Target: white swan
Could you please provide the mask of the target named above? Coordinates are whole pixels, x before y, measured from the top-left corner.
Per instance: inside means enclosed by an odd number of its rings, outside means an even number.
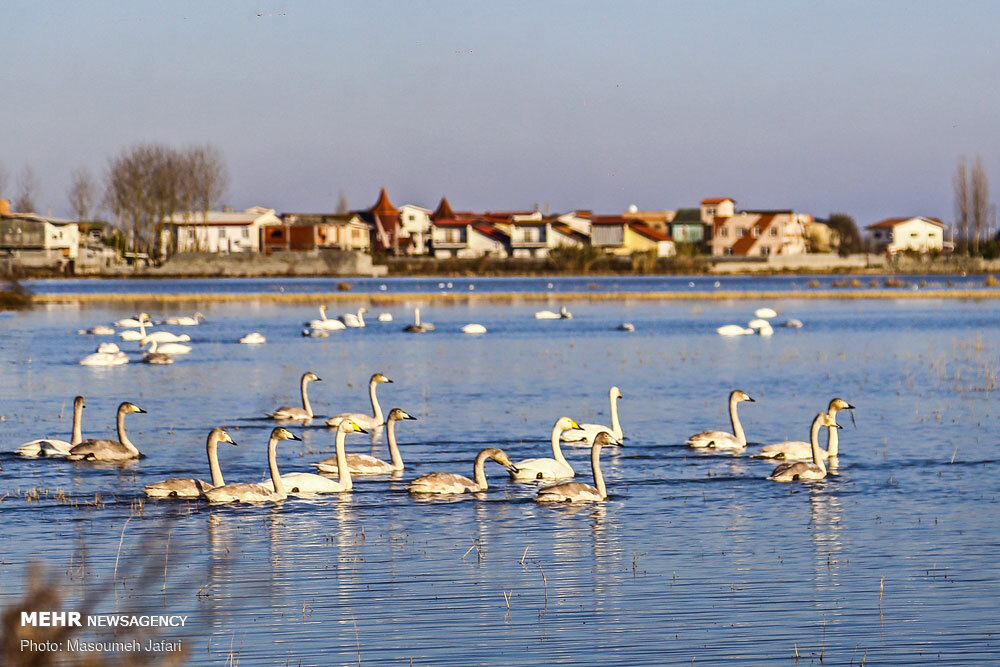
[[[729,396],[729,410],[733,433],[721,431],[707,431],[694,434],[685,443],[694,448],[709,448],[723,450],[742,450],[746,448],[747,444],[744,430],[738,416],[737,409],[738,403],[744,401],[755,402],[752,398],[741,390],[734,390]]]
[[[321,379],[312,372],[306,372],[302,377],[300,381],[300,391],[303,407],[283,406],[278,408],[267,416],[273,419],[282,420],[311,420],[314,415],[307,393],[307,384],[311,381],[321,381]]]
[[[764,327],[771,326],[768,320],[760,318],[756,318],[748,322],[747,326],[752,329],[756,330]]]
[[[483,334],[488,332],[485,326],[477,323],[471,323],[461,327],[461,332],[468,334]]]
[[[226,430],[222,428],[214,428],[207,437],[206,448],[209,463],[211,478],[211,484],[199,479],[187,478],[172,478],[147,485],[143,490],[148,497],[192,498],[201,496],[209,489],[226,485],[219,465],[217,448],[220,442],[226,442],[236,445]]]
[[[318,474],[305,472],[294,472],[281,475],[281,481],[285,488],[288,495],[296,496],[301,495],[347,492],[353,488],[350,467],[347,462],[346,445],[346,434],[354,432],[368,433],[350,420],[343,420],[337,429],[335,444],[338,462],[344,465],[338,468],[338,480],[333,480]],[[264,488],[273,489],[274,483],[272,479],[261,484]]]
[[[564,431],[571,429],[580,430],[580,425],[569,417],[562,417],[555,422],[551,432],[551,438],[552,458],[536,458],[519,461],[515,465],[516,470],[510,472],[511,478],[516,481],[530,481],[564,479],[574,477],[575,473],[572,467],[565,458],[560,447],[560,438]]]
[[[258,332],[252,332],[247,334],[240,338],[238,342],[241,344],[252,344],[250,345],[262,344],[266,342],[266,338]]]
[[[276,449],[278,442],[284,440],[302,440],[283,427],[276,427],[272,431],[269,439],[267,457],[273,487],[269,489],[260,484],[246,483],[227,484],[209,489],[203,494],[206,500],[213,503],[236,502],[273,502],[285,499],[287,495],[277,466]]]
[[[38,439],[22,444],[15,450],[15,454],[25,457],[33,458],[40,457],[63,457],[68,454],[71,448],[82,441],[82,412],[85,407],[84,397],[76,396],[74,400],[71,442],[48,438]]]
[[[755,333],[753,329],[744,327],[740,325],[725,325],[716,329],[716,333],[723,336],[751,335]]]
[[[623,397],[618,386],[612,386],[609,391],[609,398],[611,421],[611,427],[603,425],[588,423],[582,424],[579,428],[566,431],[562,434],[562,440],[568,442],[592,444],[597,434],[603,431],[608,431],[620,442],[625,438],[619,418],[617,400]]]
[[[151,325],[152,323],[148,314],[144,312],[139,314],[137,318],[125,318],[118,320],[113,323],[115,327],[129,327],[131,328],[140,327],[143,323]]]
[[[376,389],[378,384],[385,383],[392,383],[393,381],[381,373],[376,373],[371,376],[369,384],[369,395],[373,411],[373,415],[369,415],[361,413],[343,413],[333,416],[326,420],[326,425],[336,427],[345,419],[349,419],[355,422],[363,428],[371,430],[379,427],[384,424],[383,412],[376,395]]]
[[[115,353],[106,353],[96,352],[86,356],[79,363],[80,365],[91,366],[117,366],[129,363],[129,357],[123,352],[120,351]]]
[[[368,310],[364,307],[360,307],[356,313],[346,313],[340,316],[340,319],[346,327],[353,328],[362,328],[366,326],[364,319],[364,314]]]
[[[187,342],[191,340],[190,335],[186,334],[182,334],[178,335],[167,331],[159,331],[150,333],[142,338],[147,339],[161,343],[176,343]]]
[[[118,440],[92,439],[84,440],[70,449],[66,457],[69,460],[104,461],[123,461],[138,458],[142,455],[128,437],[125,428],[124,418],[126,414],[135,413],[146,413],[146,411],[127,401],[120,404],[117,410],[117,430]]]
[[[812,451],[811,444],[801,441],[786,441],[767,445],[763,448],[753,457],[760,458],[780,459],[787,461],[793,461],[808,460],[812,458]],[[843,409],[854,409],[854,406],[840,398],[835,398],[830,401],[827,412],[833,417],[834,425],[828,427],[829,436],[826,450],[819,449],[820,458],[836,457],[839,453],[839,430],[836,426],[836,413]]]
[[[534,500],[541,503],[554,502],[599,502],[607,499],[607,491],[603,475],[600,466],[600,451],[603,446],[613,445],[624,446],[615,441],[614,437],[606,431],[597,435],[592,446],[591,459],[594,482],[594,486],[578,482],[565,482],[540,489],[535,496]]]
[[[423,475],[413,480],[407,487],[410,494],[421,495],[457,494],[482,492],[487,490],[488,484],[485,472],[485,463],[488,459],[493,460],[502,465],[509,471],[516,472],[516,468],[504,451],[497,448],[486,448],[479,452],[474,463],[474,480],[457,474],[437,472]]]
[[[417,419],[399,408],[394,408],[389,412],[386,422],[388,445],[390,453],[391,463],[382,460],[369,455],[352,453],[346,453],[346,459],[349,471],[353,474],[365,475],[382,474],[401,471],[404,469],[404,463],[399,450],[395,434],[395,422],[401,419],[410,420]],[[321,472],[335,474],[339,472],[339,455],[311,464]]]
[[[789,319],[783,322],[781,326],[788,328],[802,328],[803,324],[800,320],[792,318],[794,319]]]
[[[162,353],[171,355],[182,354],[187,354],[191,352],[192,346],[174,342],[164,342],[148,337],[141,341],[141,346],[145,346],[148,342],[157,347],[151,347],[151,351],[155,352],[158,351]]]
[[[115,354],[121,351],[118,345],[112,342],[103,342],[98,345],[96,352],[104,354]]]
[[[774,332],[772,327],[769,323],[764,326],[758,327],[757,331],[758,336],[767,337],[773,336]]]
[[[558,313],[548,310],[537,311],[534,315],[535,319],[572,319],[572,315],[564,305]]]
[[[824,426],[836,428],[841,428],[836,422],[833,416],[827,413],[819,413],[813,421],[810,432],[810,436],[812,455],[812,463],[804,462],[784,463],[776,467],[769,477],[773,481],[785,482],[790,481],[796,481],[819,480],[825,478],[827,474],[827,469],[823,458],[820,454],[820,448],[818,440],[819,430]]]
[[[119,334],[120,339],[124,341],[139,341],[143,339],[148,335],[146,329],[147,324],[152,325],[153,322],[143,321],[138,323],[138,331],[133,330],[131,329],[123,331]]]
[[[147,351],[143,351],[143,362],[148,364],[159,365],[166,365],[173,364],[174,360],[169,353],[158,351],[158,343],[155,341],[150,341],[147,339],[142,342],[141,346],[144,347],[149,343],[151,348]]]
[[[312,329],[325,331],[342,330],[347,326],[339,319],[328,319],[326,315],[327,305],[319,305],[320,318],[308,321],[304,324]]]
[[[205,316],[201,312],[197,312],[192,316],[179,316],[169,317],[164,320],[164,323],[168,325],[185,326],[196,326],[200,325],[199,318],[204,320]]]
[[[414,323],[403,328],[403,332],[414,333],[422,333],[436,330],[435,326],[431,323],[422,322],[421,320],[419,308],[414,308]]]
[[[115,335],[115,329],[105,325],[97,325],[89,329],[81,329],[77,331],[78,334],[85,335]]]
[[[388,312],[381,312],[377,317],[377,321],[382,322],[393,322],[393,315]]]
[[[304,328],[301,333],[303,337],[326,338],[330,336],[330,330],[311,328]]]
[[[777,313],[773,308],[766,307],[756,309],[754,313],[756,318],[769,319],[777,317]]]
[[[624,322],[618,326],[618,330],[622,331],[631,332],[635,332],[635,325],[629,322]]]

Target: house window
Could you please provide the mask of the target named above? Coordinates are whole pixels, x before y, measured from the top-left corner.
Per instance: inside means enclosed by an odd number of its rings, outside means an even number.
[[[247,239],[249,239],[250,235],[250,231],[248,227],[244,227],[242,230],[242,238]]]
[[[727,255],[731,255],[733,254],[733,250],[732,247],[726,247],[724,250],[724,254]]]
[[[753,238],[758,238],[760,235],[760,229],[756,226],[751,229],[751,234]]]
[[[415,214],[410,213],[409,215],[408,213],[408,221],[412,222],[416,220],[416,218]]]
[[[720,237],[724,238],[728,237],[728,229],[724,227],[720,229]]]
[[[918,233],[917,232],[913,232],[910,234],[911,238],[916,238],[918,237]]]
[[[737,230],[737,234],[738,238],[742,238],[744,237],[746,233],[746,229],[740,226]]]
[[[219,240],[222,240],[226,238],[226,233],[225,229],[220,227],[217,231],[217,236]]]
[[[771,227],[769,231],[770,236],[773,237],[777,237],[778,235],[778,231],[777,227]]]
[[[771,249],[769,246],[765,246],[761,247],[761,254],[762,256],[766,256],[770,255]]]
[[[712,217],[714,217],[716,210],[714,207],[708,207],[710,208],[706,208],[706,212],[707,216]]]

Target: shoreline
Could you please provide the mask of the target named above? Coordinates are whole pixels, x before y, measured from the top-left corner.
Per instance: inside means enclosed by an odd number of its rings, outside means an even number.
[[[493,292],[453,292],[431,293],[412,292],[387,294],[339,292],[323,293],[274,293],[268,292],[187,294],[181,293],[128,293],[122,294],[92,293],[36,294],[32,296],[32,304],[144,303],[187,303],[266,302],[296,304],[320,304],[326,302],[355,302],[364,301],[374,305],[395,304],[412,301],[453,303],[468,302],[564,301],[569,302],[613,300],[670,301],[722,301],[726,300],[799,299],[1000,299],[1000,289],[984,289],[980,290],[927,288],[916,290],[901,288],[874,288],[866,290],[850,289],[764,290],[725,290],[678,292],[661,291],[639,292]]]

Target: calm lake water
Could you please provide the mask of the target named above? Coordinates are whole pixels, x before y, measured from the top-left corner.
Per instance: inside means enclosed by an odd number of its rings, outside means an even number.
[[[89,594],[97,613],[137,610],[191,615],[186,629],[162,634],[185,641],[189,664],[298,665],[533,665],[796,664],[838,664],[983,664],[1000,662],[1000,551],[998,421],[1000,301],[907,299],[898,301],[646,302],[569,303],[573,320],[535,321],[533,304],[423,305],[423,318],[438,325],[433,334],[404,334],[414,303],[386,309],[396,320],[313,340],[299,335],[315,308],[267,304],[205,304],[206,324],[188,328],[195,350],[171,366],[82,367],[76,364],[99,340],[74,332],[130,314],[120,310],[59,306],[0,316],[1,464],[0,607],[21,599],[28,563],[44,562],[50,579],[64,585],[68,609]],[[226,426],[240,446],[219,446],[227,481],[257,481],[266,473],[267,410],[298,401],[298,378],[308,369],[324,379],[309,388],[318,414],[368,410],[367,379],[379,370],[395,381],[378,388],[383,407],[402,407],[419,419],[397,429],[407,469],[401,478],[362,478],[350,494],[262,506],[209,507],[199,502],[149,501],[138,511],[142,485],[174,475],[208,477],[203,440],[212,426]],[[483,446],[501,446],[515,459],[548,455],[548,433],[558,416],[607,423],[610,385],[619,385],[627,448],[603,453],[611,498],[601,506],[541,507],[532,502],[534,487],[510,483],[500,466],[487,467],[491,490],[453,502],[414,501],[404,489],[408,479],[434,470],[471,474],[471,460]],[[837,474],[817,484],[776,484],[765,479],[774,465],[747,457],[696,453],[681,444],[695,430],[728,427],[726,397],[737,386],[757,399],[739,408],[751,442],[807,439],[810,420],[836,395],[856,405],[856,427],[844,412]],[[84,437],[112,437],[115,407],[127,398],[149,412],[127,417],[130,436],[147,457],[126,467],[19,459],[9,453],[21,442],[46,435],[69,437],[72,397],[85,395]],[[278,464],[286,473],[333,454],[332,432],[314,425],[294,429],[305,441],[281,443]],[[763,304],[806,323],[801,330],[777,328],[774,337],[719,338],[713,331],[722,324],[743,323]],[[589,450],[567,449],[580,481],[590,482]],[[349,437],[348,450],[387,456],[384,443]],[[234,343],[249,330],[268,336],[262,347]],[[484,323],[489,333],[470,337],[457,331],[468,322]],[[636,324],[633,334],[615,330],[623,320]],[[33,487],[51,492],[36,499],[23,497]],[[121,345],[137,361],[136,343]]]

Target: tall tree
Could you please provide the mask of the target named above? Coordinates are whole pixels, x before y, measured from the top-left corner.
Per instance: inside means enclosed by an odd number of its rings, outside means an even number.
[[[977,256],[980,251],[980,241],[983,237],[983,230],[987,227],[990,210],[988,178],[981,157],[977,156],[970,175],[970,215],[972,226],[972,243],[971,252]]]
[[[830,213],[827,224],[833,229],[838,232],[840,239],[840,243],[838,251],[840,255],[845,256],[852,253],[858,253],[864,251],[864,246],[857,226],[853,217],[845,213]]]
[[[71,207],[78,221],[83,221],[91,219],[97,197],[97,185],[89,169],[84,167],[73,171],[71,185],[67,195]]]
[[[959,158],[953,181],[955,200],[955,207],[956,223],[958,234],[957,250],[962,253],[968,253],[968,243],[971,202],[969,187],[967,164],[965,156]]]
[[[36,204],[35,198],[37,193],[38,186],[34,171],[29,164],[25,164],[17,178],[17,198],[14,206],[15,210],[22,212],[35,212]]]
[[[340,190],[339,193],[337,206],[336,211],[337,214],[345,214],[349,212],[349,208],[347,198],[343,190]]]

